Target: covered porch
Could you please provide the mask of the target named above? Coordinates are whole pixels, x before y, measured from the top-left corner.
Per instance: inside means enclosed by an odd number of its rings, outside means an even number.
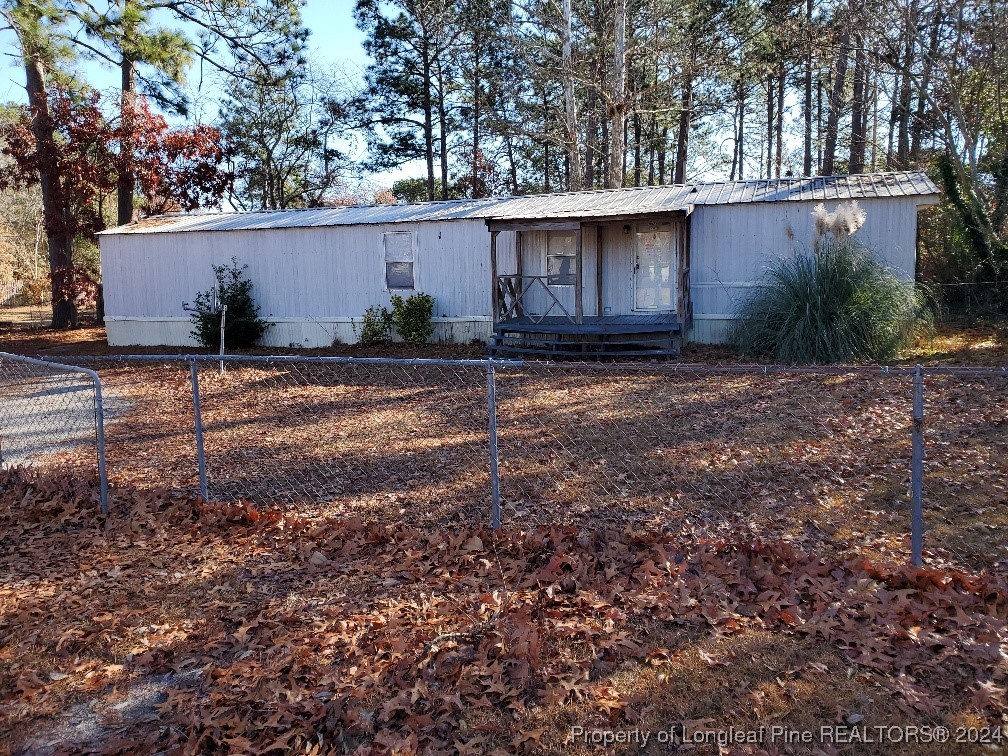
[[[677,355],[690,327],[688,220],[683,212],[659,215],[583,219],[489,220],[492,287],[493,334],[490,346],[492,353],[575,358],[670,356]]]

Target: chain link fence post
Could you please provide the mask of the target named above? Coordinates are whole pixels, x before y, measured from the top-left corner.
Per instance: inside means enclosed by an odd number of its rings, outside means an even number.
[[[94,384],[95,405],[94,403],[96,437],[97,457],[99,476],[101,513],[108,516],[108,486],[106,468],[106,457],[104,423],[104,405],[100,378],[96,372],[89,371]]]
[[[209,500],[204,445],[204,439],[202,417],[200,401],[198,368],[196,360],[190,360],[190,372],[194,418],[194,428],[196,444],[197,460],[200,490],[200,496],[205,503]]]
[[[501,513],[497,422],[497,411],[495,377],[495,369],[492,361],[487,361],[487,380],[489,453],[491,484],[491,527],[495,530],[499,530],[501,526]]]
[[[913,415],[912,432],[911,527],[911,564],[915,567],[920,567],[922,563],[923,535],[923,436],[924,371],[921,365],[917,363],[913,378]]]

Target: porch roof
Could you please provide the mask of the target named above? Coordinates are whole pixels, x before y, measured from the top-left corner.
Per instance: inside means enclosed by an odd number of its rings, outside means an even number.
[[[796,201],[826,201],[919,196],[936,199],[940,191],[924,172],[901,172],[856,175],[764,180],[707,182],[690,184],[654,186],[513,197],[484,208],[488,223],[513,221],[620,218],[626,216],[688,212],[695,206]]]

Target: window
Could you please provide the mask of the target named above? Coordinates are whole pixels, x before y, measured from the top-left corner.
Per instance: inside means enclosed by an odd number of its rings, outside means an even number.
[[[576,238],[574,232],[558,232],[548,231],[546,237],[546,266],[547,284],[553,286],[573,286],[576,282]]]
[[[389,290],[398,289],[415,289],[414,265],[415,261],[414,234],[409,232],[384,233],[384,251],[386,286]]]

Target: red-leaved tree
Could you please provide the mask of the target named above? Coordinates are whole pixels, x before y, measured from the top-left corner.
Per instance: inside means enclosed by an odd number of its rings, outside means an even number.
[[[135,176],[143,210],[153,215],[171,209],[193,210],[202,206],[218,206],[232,176],[222,168],[226,158],[219,131],[208,126],[171,130],[163,117],[153,114],[143,98],[117,123],[109,122],[101,108],[98,92],[76,93],[62,87],[51,87],[44,106],[23,109],[17,122],[0,128],[0,150],[13,159],[13,169],[0,176],[0,189],[42,183],[44,220],[48,240],[52,286],[53,327],[76,327],[78,302],[94,289],[95,282],[73,265],[73,244],[76,239],[93,239],[106,225],[103,215],[103,200],[116,190],[120,173],[124,170]]]

